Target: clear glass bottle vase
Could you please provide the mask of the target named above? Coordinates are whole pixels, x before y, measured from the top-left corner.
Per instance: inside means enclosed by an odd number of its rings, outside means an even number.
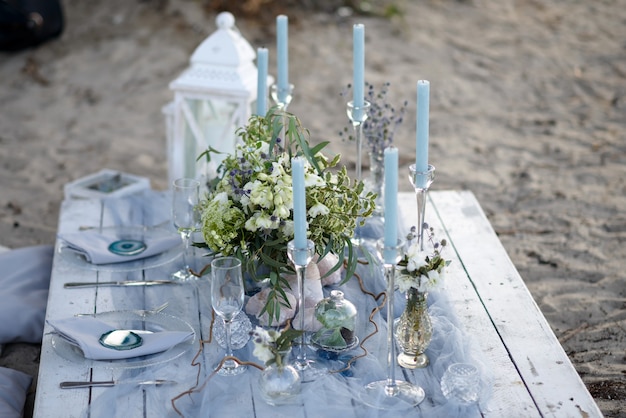
[[[402,367],[411,369],[427,367],[429,363],[428,357],[426,356],[425,351],[431,342],[433,330],[432,323],[428,312],[427,301],[428,293],[420,291],[412,287],[406,291],[406,305],[405,309],[399,318],[394,321],[394,335],[397,343],[401,351],[397,357],[398,364]]]
[[[280,360],[266,367],[261,373],[259,380],[259,390],[264,401],[270,405],[280,405],[294,402],[294,398],[300,393],[302,380],[299,372],[294,366],[288,363],[289,351],[281,354]]]

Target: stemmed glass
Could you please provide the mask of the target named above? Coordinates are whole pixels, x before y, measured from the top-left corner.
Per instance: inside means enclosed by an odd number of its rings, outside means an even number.
[[[197,230],[199,223],[199,212],[197,208],[199,201],[199,192],[200,184],[197,180],[189,178],[179,178],[173,182],[172,215],[173,223],[180,234],[184,245],[183,254],[183,268],[172,274],[173,278],[183,281],[193,280],[197,277],[191,273],[188,259],[188,255],[192,233]]]
[[[224,322],[226,333],[226,352],[225,357],[233,356],[231,340],[232,331],[231,326],[233,320],[242,309],[244,302],[244,288],[241,267],[241,261],[234,257],[222,257],[214,259],[211,263],[211,302],[214,312],[221,317]],[[240,374],[246,370],[248,366],[242,365],[231,359],[224,361],[223,366],[216,372],[221,375],[227,376]]]
[[[377,248],[379,255],[384,260],[384,271],[387,284],[386,296],[387,328],[387,379],[373,382],[366,385],[361,395],[363,402],[370,406],[380,409],[389,410],[403,410],[418,405],[426,397],[422,388],[407,381],[397,380],[395,376],[395,348],[393,338],[393,300],[395,288],[395,272],[397,263],[402,257],[404,242],[399,239],[396,246],[386,246],[383,238],[377,242]],[[391,258],[395,262],[387,262]]]
[[[305,329],[305,311],[304,282],[306,275],[306,268],[313,258],[315,251],[315,245],[313,241],[307,240],[307,248],[297,248],[294,240],[288,241],[288,256],[295,269],[298,285],[298,295],[297,299],[299,319],[298,329],[303,332],[300,338],[299,350],[297,351],[295,365],[296,369],[300,372],[303,382],[313,381],[320,376],[327,373],[326,369],[307,357],[307,347]]]

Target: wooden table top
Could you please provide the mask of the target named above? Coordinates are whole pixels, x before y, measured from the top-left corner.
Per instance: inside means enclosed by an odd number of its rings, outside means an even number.
[[[436,229],[439,238],[447,238],[449,245],[445,256],[451,260],[440,301],[450,319],[476,350],[474,355],[489,376],[488,396],[472,407],[457,411],[458,416],[528,417],[559,416],[602,417],[600,411],[572,365],[501,244],[473,194],[467,191],[430,191],[425,220]],[[98,313],[150,308],[169,300],[165,314],[187,322],[196,332],[195,341],[176,358],[163,357],[144,366],[131,368],[77,360],[63,351],[46,325],[43,339],[34,416],[43,417],[101,416],[150,417],[179,416],[173,409],[171,400],[196,384],[198,369],[191,364],[200,347],[199,340],[209,339],[210,312],[201,285],[183,285],[143,287],[100,287],[64,289],[64,282],[165,279],[179,259],[160,267],[127,272],[87,269],[70,264],[57,250],[53,266],[46,319],[53,320],[84,313]],[[337,375],[337,379],[306,388],[297,404],[278,407],[269,406],[258,398],[258,372],[255,368],[236,378],[217,377],[210,380],[205,388],[189,397],[182,396],[175,404],[181,411],[200,411],[190,403],[204,404],[203,414],[216,417],[335,416],[398,416],[388,411],[371,410],[357,399],[360,385],[373,373],[385,370],[384,332],[379,332],[379,338],[370,340],[369,355],[357,361],[353,374]],[[64,200],[60,213],[59,232],[77,231],[81,225],[102,226],[121,224],[156,224],[160,217],[137,208],[135,199],[126,199],[117,204],[114,211],[100,200],[76,200]],[[442,408],[441,390],[432,386],[441,378],[435,366],[426,369],[408,370],[397,368],[397,376],[423,386],[427,400],[406,415],[417,416],[419,411],[430,416],[449,416],[451,410]],[[122,385],[111,388],[60,390],[59,381],[106,380],[134,381],[151,377],[175,378],[177,385],[138,388],[134,385]],[[200,355],[200,384],[206,378],[208,367],[224,354],[216,343],[206,344]],[[404,224],[410,225],[416,222],[416,206],[414,193],[399,193],[399,207]],[[162,219],[169,211],[169,201],[164,193],[150,210],[160,207]],[[368,333],[367,317],[360,309],[361,339]],[[250,343],[236,355],[245,356],[251,354]],[[347,288],[346,294],[358,299],[354,291]],[[381,331],[386,325],[379,316]]]

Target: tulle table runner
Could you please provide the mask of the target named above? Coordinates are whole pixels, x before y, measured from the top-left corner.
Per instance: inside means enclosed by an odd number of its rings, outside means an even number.
[[[166,365],[148,368],[140,373],[134,372],[131,379],[171,378],[179,380],[178,388],[181,394],[189,389],[194,389],[174,401],[175,408],[185,416],[222,416],[220,412],[227,416],[311,416],[372,417],[396,417],[399,412],[373,409],[358,400],[363,386],[372,381],[385,379],[387,375],[385,309],[376,309],[382,302],[363,292],[356,278],[341,287],[348,299],[355,304],[359,312],[357,333],[367,354],[359,347],[337,357],[322,355],[321,361],[332,370],[344,370],[337,373],[331,373],[316,381],[303,384],[302,393],[294,404],[279,406],[266,405],[258,394],[259,370],[252,368],[240,376],[232,377],[214,376],[207,380],[212,368],[223,356],[223,350],[216,343],[206,344],[198,360],[202,368],[198,386],[195,378],[197,368],[189,364],[188,370],[173,370]],[[396,379],[408,380],[422,387],[426,394],[425,400],[415,408],[426,417],[481,416],[478,405],[461,406],[449,401],[443,396],[440,386],[441,378],[449,365],[458,362],[471,363],[479,369],[481,378],[481,396],[479,403],[485,403],[490,397],[492,381],[491,366],[476,348],[475,340],[460,327],[444,290],[429,294],[429,312],[433,325],[433,338],[426,352],[431,364],[424,369],[407,370],[396,366]],[[147,402],[158,402],[168,409],[172,416],[177,416],[171,402],[159,396],[159,388],[123,386],[108,389],[102,396],[93,401],[90,410],[91,416],[98,416],[105,411],[110,412],[110,405],[128,396],[129,391],[142,390],[147,394]],[[358,273],[366,290],[379,295],[385,288],[381,269],[360,265]],[[253,345],[250,341],[243,349],[234,352],[242,360],[259,362],[252,354]],[[404,294],[395,292],[395,317],[404,309]],[[377,332],[367,318],[373,310],[377,310],[372,319],[378,328]],[[186,376],[186,380],[181,380],[181,374]],[[418,411],[408,410],[412,415]]]

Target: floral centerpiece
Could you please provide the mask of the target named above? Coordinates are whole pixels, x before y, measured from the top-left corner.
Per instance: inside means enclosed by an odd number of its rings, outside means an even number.
[[[412,228],[407,238],[412,243],[397,266],[398,272],[396,279],[397,288],[406,294],[406,308],[394,325],[394,334],[399,347],[402,351],[398,356],[398,364],[406,368],[426,367],[429,362],[427,357],[424,353],[432,338],[432,324],[428,315],[427,299],[429,291],[440,285],[445,275],[445,268],[452,262],[443,258],[441,253],[447,245],[445,238],[439,242],[435,238],[434,229],[424,223],[424,231],[433,251],[424,251],[416,238],[416,227]]]
[[[226,157],[218,168],[218,176],[210,185],[208,196],[202,204],[202,233],[207,247],[215,254],[231,255],[241,259],[244,270],[256,281],[267,283],[270,288],[263,310],[272,319],[279,320],[281,307],[291,307],[286,291],[291,287],[284,275],[295,274],[287,255],[287,244],[294,236],[291,165],[291,158],[298,155],[306,157],[305,176],[308,238],[315,243],[317,256],[321,259],[330,253],[338,256],[336,264],[327,274],[333,273],[346,263],[345,281],[351,277],[357,265],[357,257],[352,247],[351,239],[357,224],[373,212],[375,195],[363,192],[363,183],[350,181],[345,167],[339,167],[340,155],[330,160],[321,152],[327,142],[312,147],[308,141],[308,132],[294,115],[271,108],[265,117],[251,116],[247,125],[237,132],[242,141],[236,148],[235,153]],[[209,149],[206,153],[208,157],[215,150]],[[284,138],[279,137],[284,132]]]

